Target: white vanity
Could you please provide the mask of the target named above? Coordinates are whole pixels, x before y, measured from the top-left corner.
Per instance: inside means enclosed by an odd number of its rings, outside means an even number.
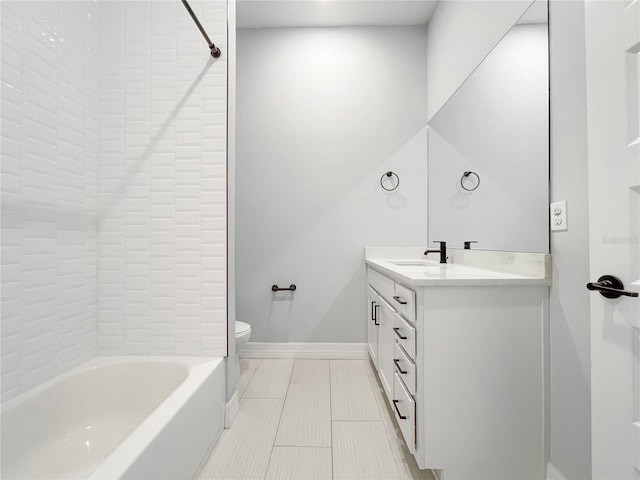
[[[423,256],[424,248],[366,248],[368,310],[367,323],[369,352],[409,450],[413,453],[420,468],[436,470],[442,480],[459,479],[543,479],[545,468],[545,441],[544,334],[550,272],[550,255],[449,249],[449,263],[442,265]]]

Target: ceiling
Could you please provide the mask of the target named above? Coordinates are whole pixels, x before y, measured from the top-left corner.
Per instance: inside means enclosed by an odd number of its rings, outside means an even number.
[[[299,27],[369,26],[426,25],[433,12],[438,0],[237,0],[237,28],[276,28]]]

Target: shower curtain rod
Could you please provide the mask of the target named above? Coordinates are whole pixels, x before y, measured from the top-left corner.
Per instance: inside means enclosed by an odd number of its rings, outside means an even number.
[[[215,58],[220,57],[221,53],[220,49],[211,41],[195,14],[186,0],[182,0],[182,2],[185,7],[198,28],[206,41],[211,51],[211,55]]]

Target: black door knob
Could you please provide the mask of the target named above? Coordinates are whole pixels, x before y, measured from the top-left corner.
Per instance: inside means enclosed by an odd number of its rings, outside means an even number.
[[[599,278],[597,282],[591,282],[586,285],[588,290],[597,291],[604,297],[612,299],[618,298],[621,296],[638,297],[638,292],[624,290],[624,284],[618,277],[611,275],[604,275]]]

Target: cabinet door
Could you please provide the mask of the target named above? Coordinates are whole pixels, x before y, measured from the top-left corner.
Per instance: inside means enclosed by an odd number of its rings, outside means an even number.
[[[369,355],[375,366],[378,367],[378,360],[377,356],[378,346],[378,328],[379,306],[378,297],[371,287],[367,287],[367,301],[368,305],[367,310],[367,339]]]
[[[380,297],[377,298],[380,303],[378,310],[378,367],[378,371],[381,382],[390,402],[392,399],[393,392],[394,370],[395,368],[393,360],[394,348],[395,343],[393,327],[393,318],[395,313],[389,304]]]
[[[415,453],[416,443],[416,405],[414,399],[406,389],[404,384],[399,375],[395,373],[394,380],[394,398],[392,401],[395,412],[396,421],[397,420],[408,448],[411,453]]]

